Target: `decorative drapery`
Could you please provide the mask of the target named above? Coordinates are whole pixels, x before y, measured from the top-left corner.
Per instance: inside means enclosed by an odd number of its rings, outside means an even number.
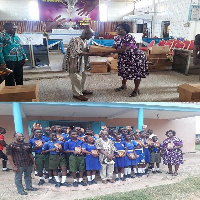
[[[30,32],[46,32],[46,23],[42,21],[0,21],[0,32],[4,31],[3,30],[3,24],[7,22],[11,22],[18,26],[17,33]],[[106,22],[92,21],[91,24],[91,28],[95,31],[98,36],[104,36],[106,33],[111,32],[115,32],[115,28],[118,24],[122,23],[126,23],[130,25],[131,29],[131,32],[133,32],[133,23],[129,21],[128,22],[124,21],[112,22]]]
[[[46,26],[45,22],[39,21],[0,21],[0,31],[1,33],[4,29],[3,26],[6,22],[10,22],[14,23],[17,27],[18,25],[17,33],[30,32],[45,32],[46,30]]]
[[[111,22],[106,22],[92,21],[91,23],[91,27],[98,35],[99,36],[103,36],[107,33],[110,32],[116,32],[115,29],[118,24],[122,23],[126,23],[130,25],[131,31],[132,33],[133,31],[133,23],[129,21],[125,21]]]

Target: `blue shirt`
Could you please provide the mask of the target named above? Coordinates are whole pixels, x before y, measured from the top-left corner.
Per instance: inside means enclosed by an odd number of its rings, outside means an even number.
[[[74,141],[70,139],[64,143],[64,149],[65,151],[70,150],[71,151],[75,151],[75,147],[83,147],[81,146],[85,143],[83,141],[76,139],[78,140]]]
[[[157,147],[153,146],[156,144],[154,142],[152,146],[151,149],[152,147],[151,152],[158,153],[160,153],[160,149],[162,146],[159,142],[160,146],[161,147]]]
[[[56,140],[55,142],[51,141],[49,141],[45,143],[44,144],[42,150],[44,151],[52,149],[56,147],[62,150],[63,150],[63,147],[64,143],[60,141],[58,141]],[[49,153],[53,155],[62,154],[62,152],[50,151]]]
[[[118,142],[115,141],[114,144],[115,148],[116,146],[116,150],[115,154],[117,154],[117,151],[124,150],[125,150],[125,142],[124,141]]]
[[[50,138],[48,136],[44,135],[41,137],[45,138],[46,141],[50,141]]]
[[[31,144],[32,148],[34,148],[38,146],[39,147],[41,147],[34,150],[32,151],[35,152],[36,154],[40,154],[42,152],[42,148],[44,143],[48,141],[43,137],[42,137],[39,139],[35,137],[31,139],[30,139],[28,143]]]

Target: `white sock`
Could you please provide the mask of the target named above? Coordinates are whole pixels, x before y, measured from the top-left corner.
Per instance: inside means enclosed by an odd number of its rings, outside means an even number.
[[[124,176],[123,172],[122,174],[121,172],[121,178],[125,177]]]
[[[152,168],[152,171],[155,171],[155,168]]]
[[[95,175],[93,175],[91,177],[93,181],[95,179]]]
[[[67,173],[69,173],[69,170],[67,170]]]
[[[49,177],[49,180],[53,178],[51,177]]]
[[[36,172],[35,170],[35,175],[38,174],[37,170]]]
[[[91,176],[87,176],[88,181],[91,181]]]
[[[128,168],[124,168],[124,174],[127,175],[128,173]]]
[[[145,168],[142,168],[142,173],[145,173]]]
[[[40,180],[45,179],[43,177],[39,177]]]
[[[137,171],[138,173],[137,168],[132,168],[134,169],[134,173],[137,173]]]
[[[8,168],[2,168],[2,170],[6,170]]]
[[[141,168],[138,168],[138,173],[142,173],[141,170]]]
[[[131,174],[131,168],[128,168],[128,174]]]
[[[83,178],[79,178],[79,182],[82,182],[83,180]]]
[[[56,182],[60,182],[59,177],[60,176],[54,176],[56,181]]]
[[[119,174],[116,174],[116,178],[119,178]]]
[[[159,168],[157,168],[157,171],[159,171]]]
[[[66,181],[66,176],[62,176],[62,180],[61,183],[65,183]]]
[[[74,179],[74,182],[77,182],[77,179]]]

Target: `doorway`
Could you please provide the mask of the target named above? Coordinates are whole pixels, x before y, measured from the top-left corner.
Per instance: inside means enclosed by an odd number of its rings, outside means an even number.
[[[162,21],[161,26],[161,37],[165,38],[169,38],[170,25],[170,21]]]

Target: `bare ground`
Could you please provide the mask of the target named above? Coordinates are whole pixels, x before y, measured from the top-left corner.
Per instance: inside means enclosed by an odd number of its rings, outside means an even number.
[[[70,188],[65,187],[55,188],[55,186],[48,183],[46,183],[42,186],[38,186],[37,184],[39,180],[38,176],[32,175],[33,179],[33,187],[37,187],[39,191],[33,192],[28,192],[28,196],[22,196],[18,194],[14,182],[14,175],[13,171],[5,172],[0,171],[0,182],[1,188],[0,199],[3,200],[30,200],[28,199],[35,200],[53,200],[51,199],[61,200],[65,199],[72,200],[93,197],[101,195],[112,194],[112,193],[129,191],[134,190],[156,186],[175,183],[179,182],[188,177],[195,176],[200,176],[200,151],[193,153],[188,153],[184,154],[184,164],[180,166],[179,175],[176,177],[166,174],[167,170],[167,167],[161,164],[161,169],[163,173],[161,174],[153,174],[150,172],[149,176],[144,176],[140,178],[129,179],[124,182],[118,182],[114,183],[102,184],[98,176],[98,184],[84,187],[85,186],[79,186],[78,188],[68,187]],[[194,195],[189,198],[190,199],[196,200],[200,199]],[[68,182],[72,183],[72,179],[68,177]]]

